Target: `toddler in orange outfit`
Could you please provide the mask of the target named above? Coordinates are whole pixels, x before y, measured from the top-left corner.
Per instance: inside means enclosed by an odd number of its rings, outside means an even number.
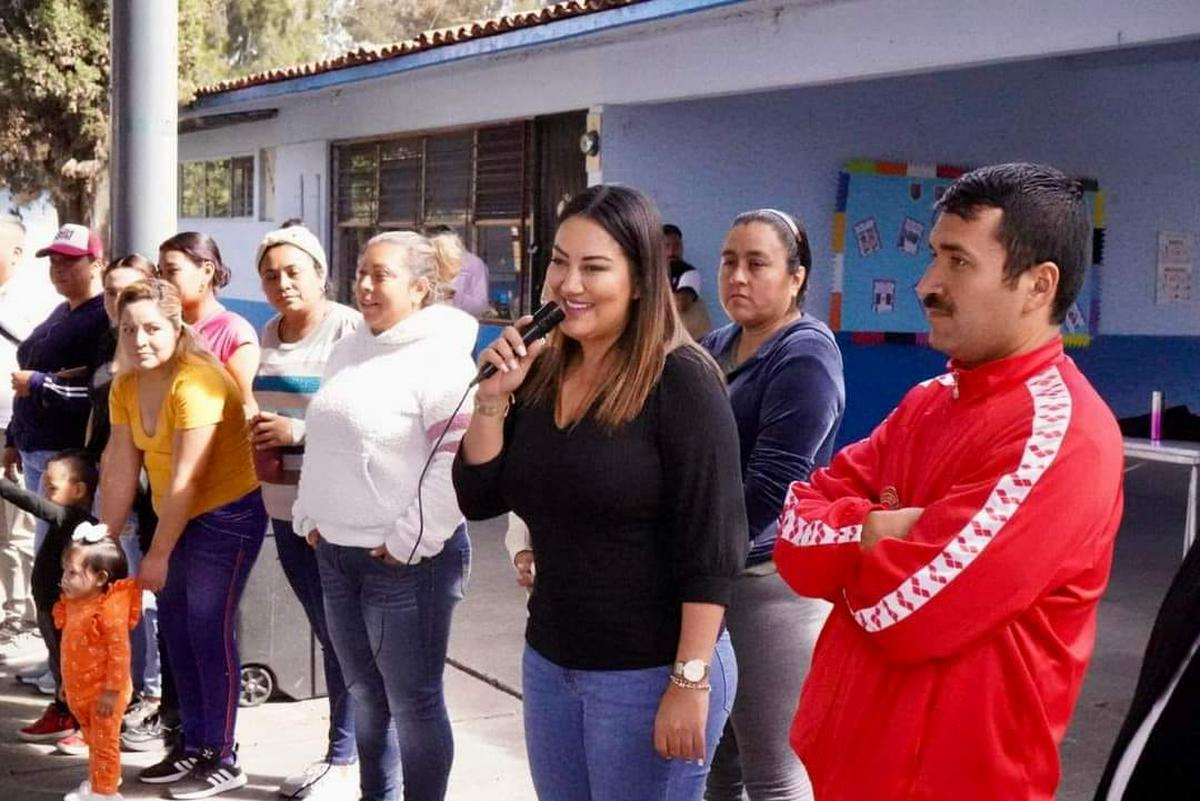
[[[79,523],[63,556],[62,598],[53,609],[55,625],[62,629],[61,665],[68,706],[79,723],[89,748],[89,779],[65,796],[64,801],[98,801],[122,798],[117,791],[120,780],[120,725],[132,691],[130,633],[140,614],[140,589],[134,580],[127,578],[127,562],[120,546],[107,532],[105,526]]]

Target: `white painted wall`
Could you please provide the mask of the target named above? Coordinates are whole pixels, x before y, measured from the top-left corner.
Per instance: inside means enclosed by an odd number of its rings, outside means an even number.
[[[224,297],[257,301],[262,300],[261,289],[253,261],[257,246],[264,235],[288,218],[299,217],[320,236],[327,249],[329,221],[327,174],[328,142],[312,141],[277,146],[275,138],[279,130],[268,122],[232,126],[180,137],[180,159],[196,160],[245,155],[255,155],[256,207],[254,216],[245,218],[179,218],[178,230],[199,230],[213,236],[221,249],[223,258],[232,271],[231,284],[221,291]],[[259,150],[270,147],[275,148],[275,190],[274,213],[270,219],[260,219],[258,184],[262,177]]]
[[[255,153],[262,147],[277,147],[275,220],[180,220],[181,229],[200,228],[215,236],[235,274],[231,296],[258,298],[251,260],[258,237],[288,216],[303,216],[329,247],[329,153],[331,141],[521,118],[564,110],[758,92],[775,87],[815,86],[879,76],[929,73],[955,66],[1019,61],[1054,54],[1083,53],[1200,36],[1200,4],[1194,0],[1055,0],[1013,0],[1009,2],[925,0],[815,0],[787,3],[755,1],[601,33],[551,45],[464,60],[341,87],[244,102],[183,114],[189,116],[258,108],[277,108],[277,118],[184,135],[180,139],[181,160]],[[955,113],[956,95],[943,92],[939,108],[912,97],[922,115],[887,112],[887,98],[870,94],[867,105],[849,108],[815,107],[788,116],[786,126],[807,130],[806,149],[818,146],[818,122],[869,121],[879,134],[810,162],[825,171],[842,158],[880,150],[899,158],[930,157],[978,162],[985,149],[950,147],[938,136],[956,126],[990,136],[1002,118]],[[610,119],[604,119],[603,176],[639,182],[639,173],[625,169],[609,172],[607,165],[620,164],[624,147],[667,148],[666,167],[694,148],[695,158],[728,161],[727,144],[775,154],[761,163],[774,167],[790,146],[777,142],[774,151],[759,150],[753,138],[720,138],[721,128],[753,132],[758,126],[775,127],[772,139],[788,135],[768,106],[766,117],[730,118],[741,106],[731,99],[703,101],[686,112],[698,127],[658,126],[654,141],[610,135]],[[1076,137],[1076,125],[1047,125],[1026,114],[1020,119],[1049,136]],[[1010,88],[1006,103],[1019,108],[1022,87]],[[681,174],[679,187],[695,187],[694,175]],[[717,153],[710,146],[713,134],[724,144]],[[757,115],[764,109],[751,103],[745,113]],[[1179,99],[1193,109],[1193,96]]]
[[[427,67],[390,77],[256,101],[234,102],[221,111],[279,106],[282,142],[340,138],[520,117],[605,104],[640,103],[857,80],[1181,40],[1200,35],[1200,4],[1192,0],[1005,0],[905,0],[810,0],[806,1],[753,0],[731,6],[601,32],[565,41]],[[470,43],[434,51],[449,59],[469,51]],[[650,0],[666,10],[681,5],[671,0]],[[226,96],[233,101],[245,95],[236,91]],[[300,90],[302,78],[287,84]],[[485,42],[503,43],[503,36]]]
[[[1049,61],[655,106],[606,107],[604,123],[604,179],[635,184],[655,197],[666,219],[680,224],[685,233],[686,257],[701,269],[714,317],[720,317],[715,288],[717,253],[730,221],[739,212],[768,205],[795,211],[806,221],[813,245],[815,269],[810,283],[810,310],[824,317],[828,309],[832,216],[835,210],[838,170],[848,158],[973,165],[1019,160],[1044,161],[1074,174],[1095,177],[1106,194],[1107,232],[1102,279],[1101,333],[1132,335],[1200,335],[1200,298],[1189,304],[1154,305],[1157,231],[1162,230],[1200,231],[1200,46],[1166,49],[1158,56],[1175,58],[1136,64]]]

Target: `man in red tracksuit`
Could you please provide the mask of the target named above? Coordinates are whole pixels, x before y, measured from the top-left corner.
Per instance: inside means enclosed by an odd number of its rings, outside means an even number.
[[[791,733],[791,742],[811,776],[817,801],[1051,801],[1060,777],[1058,747],[1069,721],[1094,644],[1097,604],[1106,585],[1123,505],[1121,436],[1111,412],[1064,351],[1058,327],[1084,281],[1089,224],[1079,185],[1056,170],[1026,163],[981,168],[960,178],[943,196],[930,238],[932,261],[917,286],[931,324],[930,345],[950,355],[949,372],[910,390],[896,410],[867,438],[839,452],[830,467],[791,487],[774,553],[780,574],[799,594],[831,600],[836,605],[819,639]]]

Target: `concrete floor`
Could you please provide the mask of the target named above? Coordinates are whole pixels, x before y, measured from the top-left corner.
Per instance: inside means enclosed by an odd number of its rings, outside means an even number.
[[[519,660],[523,643],[525,591],[517,586],[502,543],[503,531],[492,528],[473,532],[473,564],[467,598],[457,609],[449,652],[454,665],[446,668],[447,697],[456,743],[456,753],[448,794],[448,801],[535,801],[525,757],[520,701],[504,690],[519,688]],[[221,796],[232,801],[278,799],[275,789],[283,778],[300,770],[323,754],[328,721],[326,700],[277,701],[239,712],[238,730],[241,761],[251,780],[247,788]],[[86,758],[56,755],[50,745],[32,745],[16,740],[14,732],[39,714],[47,701],[12,682],[10,668],[0,667],[0,801],[49,801],[76,787],[86,776]],[[136,770],[160,759],[162,754],[127,754],[122,754],[124,773],[123,796],[127,799],[153,799],[165,797],[160,788],[137,783]],[[259,559],[275,558],[273,547],[266,547]]]
[[[1063,745],[1063,778],[1059,801],[1089,801],[1131,696],[1145,643],[1157,608],[1180,559],[1187,475],[1184,469],[1161,465],[1134,466],[1127,476],[1126,516],[1118,542],[1112,583],[1102,603],[1096,653],[1072,724]],[[504,688],[519,689],[519,657],[522,645],[524,592],[515,586],[498,530],[473,531],[475,554],[469,595],[456,615],[450,655],[456,667],[447,668],[447,693],[455,732],[457,752],[448,795],[451,801],[534,801],[525,761],[520,705]],[[320,755],[323,743],[326,703],[319,701],[275,702],[243,712],[239,725],[242,760],[252,780],[248,788],[222,797],[232,799],[269,799],[280,779]],[[38,713],[45,702],[16,687],[0,667],[0,672],[0,801],[39,801],[59,798],[85,776],[85,759],[52,755],[50,747],[18,743],[8,734]],[[127,755],[124,794],[129,799],[159,798],[157,790],[135,782],[135,770],[153,760],[151,755]]]

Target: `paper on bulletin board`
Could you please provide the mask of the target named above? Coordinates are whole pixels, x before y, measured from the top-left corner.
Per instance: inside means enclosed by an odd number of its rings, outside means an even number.
[[[1156,304],[1161,305],[1191,301],[1193,297],[1193,259],[1195,240],[1193,234],[1181,232],[1159,232],[1158,237]]]
[[[925,310],[915,289],[929,261],[928,238],[936,219],[935,204],[954,179],[933,174],[904,174],[853,172],[845,179],[843,272],[840,330],[852,332],[875,332],[924,334],[929,331]],[[1095,305],[1097,276],[1092,269],[1064,321],[1064,333],[1081,337],[1094,336]],[[1089,220],[1095,219],[1096,190],[1084,193]]]

